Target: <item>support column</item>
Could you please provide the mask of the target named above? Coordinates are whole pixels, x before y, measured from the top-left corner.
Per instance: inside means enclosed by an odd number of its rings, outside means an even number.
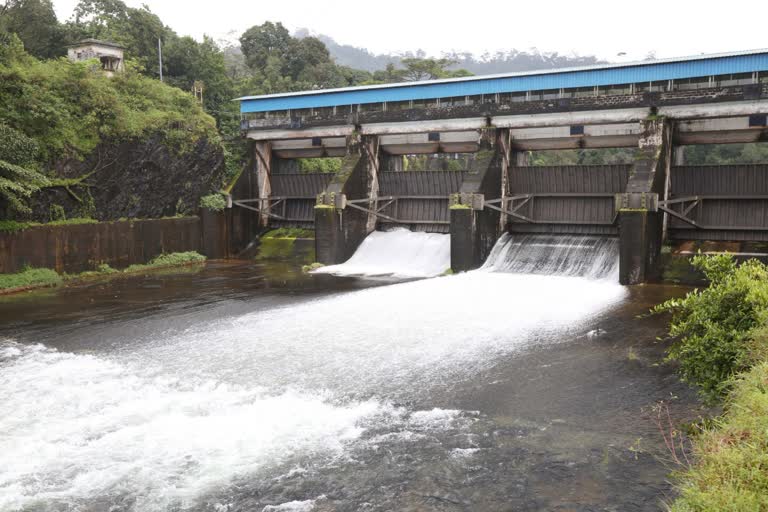
[[[506,185],[502,185],[503,150],[500,150],[499,138],[495,129],[488,129],[482,134],[480,151],[474,162],[474,171],[465,178],[459,193],[451,196],[450,204],[451,267],[454,272],[466,271],[477,268],[482,265],[501,233],[501,225],[500,212],[484,207],[484,201],[499,199]]]
[[[366,179],[367,185],[366,190],[369,201],[367,206],[371,210],[375,210],[378,206],[378,198],[379,184],[378,180],[379,168],[379,139],[377,135],[365,136],[362,140],[362,146],[365,152],[367,173]],[[373,213],[368,213],[366,225],[366,232],[368,234],[375,230],[377,218]]]
[[[364,151],[359,135],[349,136],[347,143],[347,155],[344,159],[340,170],[334,177],[324,192],[318,195],[315,209],[315,244],[317,261],[324,264],[334,264],[343,263],[351,256],[368,233],[368,216],[365,212],[347,207],[346,200],[366,199],[370,191],[369,181],[370,175],[368,158],[361,156]]]
[[[620,256],[620,282],[625,285],[643,283],[658,277],[660,255],[663,235],[663,215],[658,209],[659,198],[664,197],[671,160],[671,134],[670,123],[662,119],[642,120],[643,133],[639,143],[639,157],[635,162],[624,194],[618,194],[616,198],[616,208],[619,218]]]
[[[506,198],[510,189],[508,184],[511,155],[511,133],[509,129],[500,129],[497,134],[498,148],[498,152],[501,159],[500,182],[500,188],[501,208],[505,210],[506,204]],[[503,212],[499,212],[499,233],[506,229],[508,219],[507,214]]]
[[[260,216],[260,223],[261,227],[267,227],[269,220],[268,213],[270,204],[269,199],[271,195],[271,176],[272,158],[271,143],[266,141],[254,141],[254,159],[256,168],[259,204],[261,212]]]

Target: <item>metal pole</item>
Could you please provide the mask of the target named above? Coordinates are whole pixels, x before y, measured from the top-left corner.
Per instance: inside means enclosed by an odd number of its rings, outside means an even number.
[[[163,81],[163,77],[162,58],[162,51],[161,40],[162,39],[158,38],[158,46],[159,68],[159,77],[161,82]]]

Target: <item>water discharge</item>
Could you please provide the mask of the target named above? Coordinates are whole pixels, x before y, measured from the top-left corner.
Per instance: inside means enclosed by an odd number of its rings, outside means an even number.
[[[388,231],[375,231],[366,237],[354,254],[346,263],[319,268],[315,273],[325,273],[343,276],[352,276],[410,278],[434,277],[446,271],[450,266],[450,236],[445,234],[413,232],[403,228],[398,228]]]
[[[510,273],[582,277],[590,279],[605,279],[617,282],[619,274],[619,243],[617,238],[579,235],[561,235],[557,236],[537,235],[512,235],[505,233],[496,244],[483,267],[484,270]]]
[[[381,432],[378,440],[452,428],[467,419],[465,411],[404,405],[430,402],[429,397],[492,367],[500,358],[583,331],[591,319],[619,303],[627,293],[616,281],[532,274],[547,272],[605,277],[612,275],[613,246],[579,240],[565,247],[528,239],[528,249],[506,237],[498,243],[485,269],[520,273],[475,272],[334,294],[210,321],[195,321],[171,330],[160,320],[145,319],[141,337],[129,329],[112,337],[117,349],[106,353],[66,353],[39,345],[0,341],[0,477],[0,510],[110,510],[152,511],[198,507],[209,494],[222,492],[242,479],[280,479],[308,465],[332,467],[371,432]],[[399,231],[370,234],[354,257],[334,271],[349,274],[437,275],[448,266],[447,236]],[[310,510],[325,492],[319,491],[262,510]],[[473,455],[473,446],[454,449],[454,459]],[[541,266],[532,261],[531,248],[548,263]]]

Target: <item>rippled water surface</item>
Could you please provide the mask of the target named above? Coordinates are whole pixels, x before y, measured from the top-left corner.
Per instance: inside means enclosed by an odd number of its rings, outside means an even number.
[[[662,441],[647,409],[658,400],[670,399],[675,420],[695,417],[698,408],[690,392],[659,362],[664,348],[653,341],[663,330],[663,318],[636,318],[651,305],[684,290],[654,286],[627,289],[605,280],[478,272],[398,283],[302,274],[292,266],[213,263],[201,270],[103,282],[0,298],[0,511],[173,511],[598,510],[658,510],[669,491]]]

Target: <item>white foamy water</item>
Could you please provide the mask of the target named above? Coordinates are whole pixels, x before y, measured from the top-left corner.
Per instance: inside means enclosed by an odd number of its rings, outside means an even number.
[[[339,453],[345,443],[360,436],[362,419],[395,412],[373,400],[334,404],[327,395],[287,391],[276,395],[261,387],[246,387],[205,380],[190,381],[87,355],[61,353],[41,346],[26,346],[5,342],[0,361],[0,387],[4,394],[0,406],[0,510],[18,510],[35,506],[68,505],[77,510],[77,505],[95,497],[107,500],[129,496],[136,499],[134,510],[165,510],[171,505],[191,506],[201,494],[229,484],[234,477],[246,475],[294,456],[331,455]]]
[[[366,237],[351,258],[343,264],[327,266],[313,271],[317,273],[325,273],[343,276],[390,276],[402,278],[421,277],[432,277],[444,273],[450,266],[450,236],[446,234],[415,232],[402,228],[397,228],[390,231],[374,231]]]
[[[487,271],[526,274],[584,277],[591,279],[604,279],[617,282],[619,277],[619,242],[617,238],[580,235],[512,235],[505,233],[497,242],[482,268]]]
[[[81,504],[108,503],[127,497],[136,500],[130,510],[151,512],[191,506],[242,478],[278,478],[269,469],[294,464],[296,460],[336,460],[352,444],[362,442],[367,429],[376,428],[375,442],[386,440],[388,430],[405,439],[454,427],[462,412],[438,409],[411,410],[391,404],[421,399],[494,365],[498,358],[540,343],[552,343],[586,331],[585,323],[624,299],[625,288],[606,280],[496,273],[482,271],[348,292],[196,325],[170,333],[159,319],[153,340],[133,345],[130,330],[111,344],[123,347],[108,357],[60,352],[44,347],[0,341],[0,512],[45,507],[76,510]],[[322,491],[317,493],[264,510],[311,510]]]

